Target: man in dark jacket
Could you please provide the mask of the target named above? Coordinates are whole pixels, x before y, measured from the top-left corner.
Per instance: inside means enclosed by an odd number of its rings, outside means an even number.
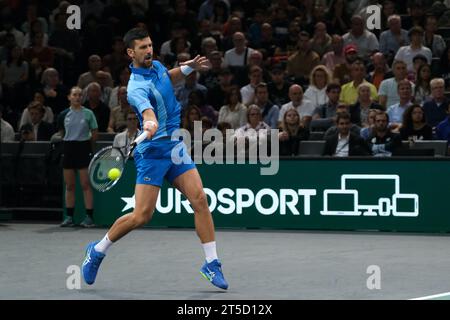
[[[359,136],[355,134],[350,131],[351,124],[350,119],[350,114],[347,112],[342,112],[337,114],[336,124],[337,123],[338,132],[326,138],[324,151],[324,155],[334,156],[338,157],[359,156],[365,156],[371,154],[369,149],[367,145],[363,139]]]
[[[389,117],[387,113],[381,110],[375,117],[375,123],[374,127],[372,131],[372,135],[367,140],[368,145],[374,156],[390,156],[397,151],[402,147],[402,143],[400,135],[390,131],[388,125],[389,121]]]
[[[49,141],[51,137],[55,131],[53,125],[47,122],[43,121],[45,110],[43,106],[38,101],[34,101],[28,106],[28,110],[31,118],[31,123],[30,123],[32,130],[34,134],[34,141]]]

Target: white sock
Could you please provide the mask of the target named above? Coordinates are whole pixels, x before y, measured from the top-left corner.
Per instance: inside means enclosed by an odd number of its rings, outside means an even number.
[[[213,242],[203,243],[202,245],[205,255],[207,263],[209,263],[214,260],[217,259],[218,259],[216,249],[216,243],[214,240]]]
[[[109,240],[107,233],[105,236],[94,248],[97,252],[102,252],[100,253],[106,254],[106,252],[108,249],[113,243],[113,242]]]

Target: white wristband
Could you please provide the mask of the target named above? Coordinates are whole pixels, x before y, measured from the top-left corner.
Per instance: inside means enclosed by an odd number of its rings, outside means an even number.
[[[152,127],[152,129],[156,127],[157,127],[157,125],[154,121],[150,120],[148,120],[144,122],[144,128],[147,123]]]
[[[185,65],[184,65],[180,67],[181,72],[186,76],[190,74],[190,73],[195,70],[189,66]]]

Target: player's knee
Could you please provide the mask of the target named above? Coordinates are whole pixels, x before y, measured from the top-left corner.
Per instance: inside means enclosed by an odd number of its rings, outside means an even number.
[[[192,205],[193,203],[194,209],[203,209],[208,207],[207,198],[207,197],[204,191],[202,189],[194,194],[191,200]]]

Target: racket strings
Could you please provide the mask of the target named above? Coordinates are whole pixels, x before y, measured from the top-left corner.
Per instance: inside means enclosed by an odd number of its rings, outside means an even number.
[[[109,179],[108,174],[111,169],[116,168],[121,172],[123,171],[124,167],[124,158],[119,149],[110,148],[106,150],[100,154],[96,155],[96,157],[93,161],[90,172],[90,178],[92,186],[96,189],[100,191],[105,191],[112,187],[116,183],[118,179],[114,180]]]

